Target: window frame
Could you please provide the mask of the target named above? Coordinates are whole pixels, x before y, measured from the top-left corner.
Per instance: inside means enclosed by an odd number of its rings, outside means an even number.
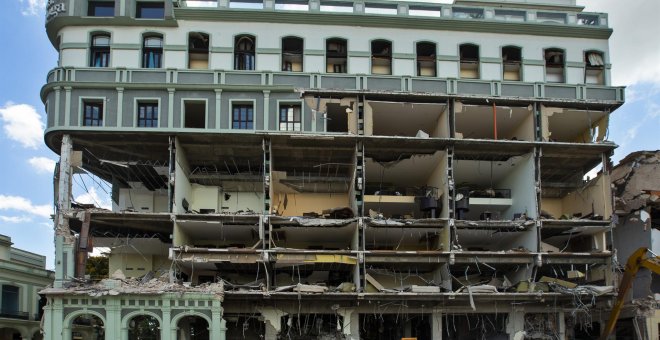
[[[80,110],[79,119],[79,126],[84,127],[105,127],[106,109],[106,97],[79,97],[79,112]],[[100,113],[100,125],[85,125],[86,119],[86,107],[89,103],[100,104],[101,108]],[[94,121],[94,119],[91,120]]]
[[[524,81],[523,74],[524,68],[523,47],[517,45],[513,45],[509,44],[510,45],[504,45],[500,46],[500,57],[502,65],[502,81],[511,81],[520,82]],[[506,72],[506,68],[507,64],[509,67],[518,66],[518,74],[519,80],[509,80],[503,78]],[[508,61],[508,62],[504,60],[505,53],[505,49],[517,49],[519,54],[519,60],[515,61]]]
[[[157,97],[142,97],[140,98],[134,98],[134,112],[133,127],[150,129],[155,128],[160,128],[162,122],[161,107],[161,99]],[[140,111],[140,106],[147,104],[155,104],[157,109],[156,116],[156,126],[139,126],[140,119],[139,115]],[[153,121],[153,118],[149,120]]]
[[[135,1],[135,19],[152,20],[161,20],[165,18],[165,3],[162,1]],[[141,10],[145,9],[149,9],[162,8],[163,13],[162,17],[147,17],[141,16]]]
[[[181,99],[181,109],[180,119],[181,125],[180,123],[182,129],[208,129],[209,110],[208,99],[206,98],[202,98],[186,97]],[[204,110],[204,127],[200,128],[188,127],[185,126],[186,111],[185,106],[186,108],[186,102],[196,102],[200,103],[203,102],[205,107]]]
[[[16,294],[16,310],[10,311],[8,312],[13,312],[18,313],[22,312],[21,310],[22,304],[21,293],[22,287],[18,285],[9,283],[10,282],[5,282],[1,284],[0,285],[0,309],[4,310],[5,300],[2,295],[4,295],[5,287],[8,287],[15,288],[15,292],[10,292]]]
[[[186,63],[188,69],[204,69],[202,68],[191,68],[192,55],[199,55],[206,54],[206,61],[207,65],[206,69],[209,69],[211,56],[211,35],[205,32],[199,31],[192,31],[188,32],[187,39],[187,51],[186,49],[187,65]],[[206,44],[206,49],[202,48],[194,47],[192,45],[193,40],[190,36],[194,34],[200,34],[203,40],[204,36],[207,39]]]
[[[556,47],[542,48],[542,52],[544,71],[543,75],[545,83],[558,84],[565,84],[567,79],[566,73],[567,71],[567,54],[565,49]],[[562,64],[557,64],[549,63],[546,54],[549,52],[561,52]],[[549,69],[561,69],[561,81],[549,81],[548,78],[549,73],[548,72]]]
[[[349,70],[348,55],[348,39],[343,38],[339,37],[331,37],[326,39],[325,40],[325,46],[324,50],[325,60],[325,73],[332,74],[347,74]],[[329,61],[330,58],[339,59],[344,59],[344,65],[336,64],[332,64],[334,70],[334,66],[339,65],[344,67],[343,72],[328,72],[328,65],[332,65]],[[337,54],[333,56],[330,56],[329,49],[329,43],[341,42],[343,43],[344,51],[332,52]]]
[[[370,74],[375,75],[385,75],[385,76],[394,74],[393,51],[393,41],[386,39],[375,39],[370,41],[370,51],[369,49],[370,57]],[[374,61],[378,59],[389,63],[389,73],[374,73]],[[374,51],[374,44],[380,44],[378,43],[389,44],[388,48],[388,52],[384,54],[376,54]]]
[[[92,17],[111,17],[115,16],[115,1],[99,0],[89,0],[87,3],[87,16]],[[94,13],[92,13],[95,9],[99,7],[104,8],[109,8],[106,6],[98,6],[104,4],[108,4],[106,5],[112,4],[112,14],[110,15],[97,15]]]
[[[164,35],[157,33],[147,33],[142,35],[141,54],[141,68],[152,69],[159,69],[163,67],[164,51]],[[159,55],[157,66],[152,67],[148,66],[147,57],[147,53],[154,53]],[[155,38],[160,39],[160,47],[147,46],[147,40]]]
[[[414,42],[416,67],[415,74],[418,77],[438,77],[438,55],[437,53],[438,43],[426,40],[421,40],[423,41],[418,41]],[[420,68],[420,63],[426,60],[420,60],[420,55],[419,53],[420,45],[424,45],[433,46],[434,52],[432,56],[432,60],[425,61],[427,62],[432,62],[434,66],[433,67],[433,76],[425,76],[421,75],[422,66]],[[421,56],[424,57],[429,57],[427,56]]]
[[[95,32],[90,35],[89,52],[89,67],[98,68],[105,68],[110,67],[111,48],[112,42],[112,34],[105,32]],[[108,41],[107,45],[95,45],[95,39],[101,37],[107,37]],[[95,57],[97,53],[101,53],[105,54],[105,59],[102,58],[101,63],[100,65],[96,66],[96,57]],[[102,62],[104,60],[105,60],[105,64]]]
[[[481,65],[481,50],[480,45],[469,42],[465,42],[467,43],[462,43],[458,45],[458,64],[459,68],[458,79],[481,79],[482,74]],[[473,78],[465,78],[461,76],[464,62],[466,64],[476,64],[477,76]],[[461,50],[463,46],[468,47],[475,47],[477,50],[477,56],[476,60],[471,58],[469,59],[465,59],[462,57]]]
[[[286,132],[301,132],[305,131],[305,110],[304,101],[300,100],[277,100],[277,120],[276,130]],[[300,111],[299,116],[300,119],[297,123],[295,120],[291,122],[287,121],[282,121],[282,109],[287,106],[292,107],[298,107]],[[296,123],[300,124],[300,130],[289,129],[289,124],[296,124]],[[281,129],[281,124],[286,124],[287,129]]]
[[[281,50],[280,56],[281,60],[281,72],[304,72],[304,65],[305,67],[304,58],[305,54],[304,53],[304,49],[305,43],[303,38],[301,37],[289,35],[290,36],[284,36],[280,38]],[[301,49],[299,54],[291,53],[287,56],[291,56],[293,58],[300,57],[300,65],[301,71],[287,70],[285,67],[285,40],[294,40],[299,43],[300,41]]]
[[[600,85],[605,86],[607,83],[607,79],[606,74],[607,64],[605,56],[605,52],[599,50],[589,49],[583,51],[584,63],[584,83],[587,85]],[[587,82],[589,71],[599,71],[601,74],[601,82],[599,83]],[[598,54],[602,60],[603,65],[599,66],[590,66],[589,58],[589,54]]]
[[[230,105],[229,114],[229,130],[245,130],[252,131],[256,130],[257,120],[257,109],[256,100],[252,99],[253,100],[237,99],[231,99],[229,105]],[[252,106],[252,128],[234,128],[234,106]]]
[[[252,71],[256,70],[256,47],[257,43],[256,36],[249,34],[238,34],[234,36],[233,51],[233,70],[244,71]],[[238,50],[241,40],[248,39],[252,41],[252,50]],[[247,56],[252,56],[251,65],[247,65],[245,58]],[[242,58],[238,59],[240,55]],[[242,67],[241,64],[241,60],[242,62]]]

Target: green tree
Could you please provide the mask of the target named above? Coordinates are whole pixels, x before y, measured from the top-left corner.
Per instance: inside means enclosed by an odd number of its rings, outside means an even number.
[[[108,278],[109,268],[109,258],[106,256],[94,256],[88,258],[86,264],[86,274],[91,276],[89,278],[96,279],[101,279]]]

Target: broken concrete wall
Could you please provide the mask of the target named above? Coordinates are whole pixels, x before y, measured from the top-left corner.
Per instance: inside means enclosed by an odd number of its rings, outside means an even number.
[[[605,111],[589,111],[542,106],[541,113],[542,141],[550,141],[574,143],[594,143],[604,141],[607,137],[609,122],[609,112]]]
[[[214,186],[207,186],[196,184],[192,184],[192,195],[191,210],[198,212],[202,212],[205,210],[212,210],[216,213],[235,213],[239,211],[245,212],[250,211],[259,212],[263,204],[263,195],[261,191],[257,192],[224,191],[222,187]]]
[[[175,140],[176,151],[175,160],[175,189],[173,206],[174,204],[173,212],[180,214],[186,213],[186,209],[184,207],[184,200],[190,204],[192,197],[192,187],[187,175],[190,173],[190,167],[184,149],[181,145],[177,137]]]
[[[584,187],[568,194],[562,200],[562,206],[563,214],[571,216],[578,214],[585,216],[592,214],[603,217],[605,219],[609,219],[612,213],[611,200],[611,191],[609,175],[601,173],[599,176],[591,181]]]
[[[340,207],[346,207],[350,206],[349,195],[344,193],[276,193],[272,198],[272,203],[274,207],[278,207],[278,214],[282,216],[302,216],[306,213],[315,213],[322,216],[324,210]]]
[[[127,253],[115,254],[111,253],[109,257],[109,273],[114,273],[118,269],[122,271],[126,277],[140,277],[151,271],[157,272],[163,270],[169,270],[171,263],[167,256],[161,255],[139,254],[125,254]]]

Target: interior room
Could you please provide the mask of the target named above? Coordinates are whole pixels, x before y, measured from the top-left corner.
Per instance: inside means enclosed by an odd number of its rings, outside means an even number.
[[[118,203],[113,202],[113,211],[122,212],[164,213],[168,213],[168,197],[167,190],[162,188],[150,190],[141,182],[128,182],[129,188],[119,188]]]
[[[367,157],[365,161],[366,183],[364,201],[365,213],[372,217],[407,219],[418,218],[448,218],[448,212],[446,208],[447,193],[446,172],[447,166],[446,151],[437,151],[432,154],[399,155],[396,159],[385,155],[379,156]]]
[[[441,227],[410,227],[397,223],[391,225],[368,223],[364,230],[364,242],[366,250],[411,251],[448,251],[448,229]]]
[[[456,229],[456,238],[455,242],[463,251],[509,251],[532,252],[536,251],[537,247],[537,237],[536,228],[533,224],[525,227],[519,226],[515,226],[487,228],[482,228],[464,227]]]
[[[120,269],[126,277],[140,277],[152,272],[158,276],[168,271],[171,265],[171,262],[166,255],[171,244],[163,242],[156,238],[111,238],[95,237],[94,242],[96,247],[108,248],[108,272],[111,274]]]
[[[406,263],[394,261],[389,261],[388,263],[378,262],[380,263],[369,262],[365,263],[366,273],[365,277],[366,285],[364,289],[365,293],[400,293],[404,292],[423,293],[441,293],[443,280],[442,274],[443,270],[443,264],[430,262],[416,261],[414,270],[411,270],[410,263]]]
[[[480,63],[479,46],[471,44],[464,44],[459,46],[460,66],[460,78],[467,79],[480,79]]]
[[[202,129],[206,127],[206,102],[202,100],[185,100],[183,104],[184,114],[184,128],[198,128]]]
[[[608,136],[609,112],[596,110],[583,110],[548,107],[542,106],[542,135],[543,141],[574,143],[594,143],[606,140]]]
[[[208,69],[209,61],[209,35],[204,33],[196,32],[191,32],[188,39],[189,43],[188,54],[188,68],[193,69]]]
[[[357,269],[357,258],[346,255],[312,254],[299,253],[279,253],[276,255],[277,261],[273,265],[273,283],[277,292],[297,291],[295,289],[300,289],[306,292],[313,292],[317,293],[326,292],[351,293],[356,292],[357,285],[355,281]]]
[[[484,339],[493,340],[497,340],[510,339],[507,332],[508,314],[506,313],[488,314],[466,313],[460,314],[443,314],[443,322],[453,327],[443,327],[443,335],[442,339],[457,340],[480,340]]]
[[[551,225],[545,224],[541,230],[541,251],[549,253],[590,253],[607,251],[607,243],[606,234],[610,227],[602,225],[601,226],[569,225]]]
[[[352,221],[345,223],[334,223],[330,225],[310,225],[304,226],[287,223],[281,223],[273,221],[271,224],[271,247],[278,248],[303,249],[310,250],[357,250],[357,223]]]
[[[248,314],[223,314],[223,318],[226,322],[227,329],[225,335],[226,339],[231,340],[235,339],[248,340],[260,340],[265,338],[265,324],[262,316],[258,313]]]
[[[508,81],[518,81],[522,80],[522,61],[521,48],[513,46],[507,46],[502,48],[503,80]]]
[[[237,152],[235,147],[231,148],[225,147],[221,144],[189,144],[177,143],[176,154],[175,175],[176,181],[175,190],[175,211],[180,214],[244,214],[257,213],[263,211],[263,150],[253,144],[247,144]]]
[[[304,44],[302,38],[292,37],[286,37],[282,39],[282,71],[301,72],[303,71],[303,54]]]
[[[342,336],[343,318],[336,314],[292,314],[282,317],[281,323],[282,329],[277,339],[286,340],[330,339],[340,338]]]
[[[251,216],[246,216],[241,218],[205,220],[177,220],[174,230],[175,240],[175,246],[187,246],[201,248],[233,248],[237,249],[248,248],[254,248],[260,241],[259,220]]]
[[[449,138],[449,125],[447,107],[446,103],[421,103],[399,102],[369,101],[365,103],[365,135],[390,136],[433,138]]]
[[[278,146],[272,150],[271,195],[271,213],[280,216],[297,216],[331,218],[353,218],[356,214],[356,206],[354,200],[355,159],[355,145],[347,142],[346,145],[321,146],[322,142],[312,139],[300,139],[294,142],[298,145]]]
[[[599,176],[588,181],[580,181],[579,186],[572,182],[565,182],[564,188],[557,188],[547,187],[554,183],[548,182],[546,187],[542,181],[541,218],[549,220],[557,220],[584,219],[601,221],[610,219],[612,212],[612,206],[609,198],[611,193],[611,189],[609,180],[610,176],[601,174]]]
[[[456,188],[456,215],[458,220],[484,221],[501,220],[512,220],[528,218],[536,218],[536,186],[533,154],[526,154],[521,156],[516,156],[503,160],[475,160],[455,159],[454,164],[454,177]]]
[[[490,105],[474,105],[461,103],[457,103],[455,107],[455,116],[456,138],[477,139],[512,140],[530,141],[534,141],[534,118],[532,105],[523,107]]]

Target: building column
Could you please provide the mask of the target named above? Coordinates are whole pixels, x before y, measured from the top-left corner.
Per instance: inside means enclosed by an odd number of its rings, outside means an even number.
[[[119,299],[108,299],[107,304],[105,310],[106,310],[105,331],[105,335],[106,339],[121,339],[122,337],[121,330],[122,332],[121,321],[121,308]]]
[[[161,298],[163,304],[162,307],[162,324],[160,325],[161,335],[161,340],[176,340],[176,337],[172,338],[171,325],[171,311],[170,302],[169,298]]]
[[[174,97],[175,89],[173,88],[169,88],[167,89],[168,93],[168,122],[167,127],[171,129],[172,127],[173,129],[174,119]]]
[[[510,340],[523,340],[525,335],[524,332],[524,316],[525,314],[524,309],[518,308],[514,308],[509,315],[509,318],[507,326],[507,331]]]
[[[221,129],[221,98],[222,90],[220,89],[215,89],[215,122],[216,126],[214,127],[218,130]]]
[[[57,209],[55,224],[55,240],[56,250],[55,267],[56,269],[54,286],[57,288],[62,287],[62,281],[74,276],[73,271],[73,249],[75,242],[75,237],[71,235],[69,227],[69,221],[65,214],[70,208],[71,203],[72,153],[72,142],[69,134],[65,134],[62,138],[59,167],[59,172],[55,190],[58,194],[56,205]]]
[[[212,301],[212,323],[209,328],[211,328],[210,333],[211,338],[215,340],[225,340],[226,330],[226,321],[222,318],[223,314],[223,310],[221,306],[221,301],[216,299]]]
[[[64,86],[65,92],[65,110],[64,115],[65,113],[64,120],[64,126],[70,126],[71,108],[71,92],[72,88],[68,86]]]
[[[281,332],[281,318],[287,314],[277,309],[263,307],[265,308],[257,308],[258,312],[261,313],[264,318],[265,322],[265,340],[277,340],[277,334]]]
[[[263,94],[263,115],[264,123],[263,130],[269,130],[269,114],[270,108],[269,110],[270,102],[270,91],[264,89]]]
[[[351,308],[342,308],[338,310],[338,314],[343,318],[342,332],[347,340],[360,340],[359,331],[359,315],[355,309]]]
[[[434,309],[431,315],[432,338],[432,339],[441,340],[442,338],[443,323],[442,321],[443,315],[440,309]]]
[[[124,88],[118,88],[120,87],[116,88],[117,92],[117,101],[116,116],[117,114],[116,121],[116,126],[121,129],[123,122],[123,114],[124,92]]]

